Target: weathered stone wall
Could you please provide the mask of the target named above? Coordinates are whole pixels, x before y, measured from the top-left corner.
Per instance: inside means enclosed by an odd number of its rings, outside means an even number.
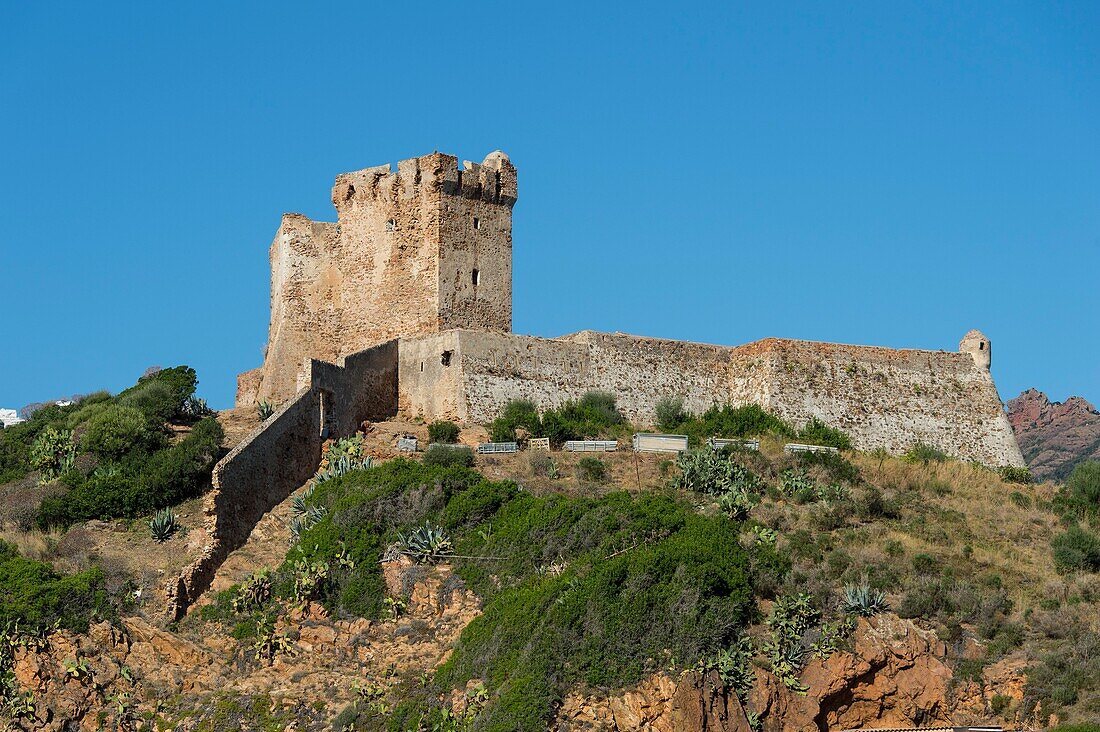
[[[251,377],[239,381],[238,405],[263,398],[278,403],[292,396],[309,357],[335,363],[338,357],[399,336],[416,336],[453,328],[511,330],[511,211],[517,195],[516,171],[504,154],[496,151],[479,164],[467,161],[460,170],[457,158],[439,153],[401,161],[395,173],[386,165],[339,175],[331,192],[338,223],[314,222],[299,214],[286,214],[271,246],[271,320],[267,350],[259,381]]]
[[[212,479],[213,487],[205,498],[204,509],[209,540],[200,557],[168,585],[168,615],[177,618],[209,587],[214,575],[230,552],[244,544],[256,524],[264,515],[312,477],[319,463],[323,441],[356,432],[364,420],[381,420],[397,412],[398,341],[390,341],[342,358],[339,364],[310,360],[298,392],[215,466]]]
[[[271,319],[263,369],[255,398],[281,403],[295,393],[297,378],[304,360],[309,357],[333,361],[340,352],[337,341],[340,324],[336,316],[340,295],[341,273],[334,251],[339,234],[335,224],[312,221],[301,214],[285,214],[270,248],[271,280]]]
[[[216,572],[230,552],[242,545],[262,516],[310,478],[319,462],[322,441],[319,423],[320,396],[317,390],[306,388],[284,405],[215,466],[212,479],[213,487],[204,500],[205,523],[209,539],[200,557],[167,586],[167,615],[178,620],[187,609],[210,585]]]
[[[799,427],[814,416],[849,433],[858,449],[884,448],[899,453],[921,439],[954,455],[994,465],[1023,463],[990,374],[967,353],[906,350],[770,339],[734,348],[587,331],[556,339],[462,330],[422,339],[401,339],[399,387],[401,410],[415,416],[487,423],[497,416],[507,400],[526,397],[545,409],[579,397],[591,388],[614,392],[623,413],[638,425],[653,425],[655,404],[664,396],[681,396],[689,410],[697,413],[713,405],[758,403]],[[450,351],[449,366],[440,365],[443,351]]]
[[[916,441],[928,442],[953,455],[992,465],[1023,465],[1022,458],[990,373],[974,361],[971,354],[907,349],[893,349],[788,340],[768,339],[734,349],[744,356],[758,358],[768,373],[768,395],[763,405],[797,425],[815,417],[850,434],[857,449],[883,448],[896,453],[905,451]]]

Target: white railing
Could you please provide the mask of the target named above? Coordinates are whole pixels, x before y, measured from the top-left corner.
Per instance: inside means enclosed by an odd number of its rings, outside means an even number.
[[[718,450],[730,445],[744,449],[753,450],[759,450],[760,444],[759,440],[751,439],[742,439],[720,438],[713,437],[708,439],[707,443],[710,448],[714,450]]]
[[[632,444],[635,452],[682,452],[688,450],[688,437],[684,435],[669,435],[646,433],[638,433],[633,436]]]
[[[826,452],[837,453],[840,451],[837,448],[828,446],[812,445],[796,443],[790,443],[785,445],[785,451],[789,453],[810,452]]]
[[[572,452],[601,452],[614,451],[618,449],[618,445],[617,441],[611,440],[582,440],[580,441],[566,441],[564,444],[564,450]]]
[[[477,453],[482,454],[514,453],[518,452],[518,444],[515,442],[501,442],[497,443],[491,442],[489,443],[480,443],[477,448]]]

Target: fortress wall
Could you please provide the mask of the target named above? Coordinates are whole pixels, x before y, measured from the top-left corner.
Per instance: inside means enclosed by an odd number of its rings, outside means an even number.
[[[955,456],[992,465],[1024,464],[990,374],[968,354],[905,349],[904,350],[770,339],[734,349],[745,356],[759,355],[769,362],[769,397],[765,406],[798,426],[814,416],[849,433],[857,449],[884,448],[897,454],[919,440],[932,444]]]
[[[630,421],[642,425],[653,425],[655,421],[655,404],[664,397],[683,397],[685,409],[700,413],[716,403],[723,404],[730,401],[731,371],[730,348],[713,345],[585,331],[570,337],[588,345],[591,368],[587,381],[588,388],[598,388],[617,394],[619,408]]]
[[[244,544],[262,517],[310,479],[318,468],[323,441],[354,433],[364,420],[381,420],[393,415],[397,408],[398,342],[390,341],[345,357],[339,365],[311,359],[304,368],[301,389],[214,467],[211,490],[204,499],[205,526],[210,539],[199,558],[168,584],[167,615],[177,620],[210,585],[228,554]]]
[[[436,335],[426,336],[416,339],[401,339],[398,348],[398,405],[400,410],[411,417],[422,417],[428,419],[448,419],[461,422],[467,421],[466,404],[462,396],[460,357],[459,331],[449,331]]]
[[[897,454],[922,439],[954,455],[995,465],[1023,463],[989,373],[975,364],[970,354],[866,347],[770,339],[735,348],[585,331],[558,339],[469,331],[453,331],[429,338],[401,342],[400,405],[404,412],[429,419],[440,417],[485,424],[495,418],[509,399],[526,397],[544,409],[583,395],[589,389],[603,389],[615,393],[623,413],[638,426],[652,426],[656,401],[667,396],[682,396],[688,410],[699,413],[712,405],[759,403],[799,427],[814,416],[849,433],[858,449],[885,448]],[[451,366],[443,368],[439,359],[443,350],[453,350]]]
[[[213,488],[204,498],[205,525],[210,538],[199,557],[167,585],[167,616],[178,620],[193,602],[210,586],[216,572],[230,552],[243,545],[254,527],[265,514],[310,478],[319,462],[322,442],[318,423],[319,393],[312,389],[304,389],[247,437],[215,466],[212,478]]]
[[[271,321],[263,371],[252,400],[265,399],[280,403],[295,395],[299,367],[307,357],[334,359],[338,354],[333,344],[339,327],[332,317],[332,304],[339,278],[333,255],[338,233],[335,224],[313,221],[299,214],[285,214],[270,248],[271,278]]]
[[[461,362],[461,385],[467,420],[473,422],[488,422],[497,417],[504,405],[512,398],[530,399],[542,409],[559,406],[564,401],[578,398],[591,387],[591,366],[587,345],[542,338],[496,333],[459,331]]]

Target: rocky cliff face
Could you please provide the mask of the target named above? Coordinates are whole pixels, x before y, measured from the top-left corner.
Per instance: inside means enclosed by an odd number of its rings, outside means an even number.
[[[1032,388],[1022,393],[1008,403],[1008,415],[1023,455],[1034,476],[1039,479],[1064,480],[1078,463],[1088,459],[1100,460],[1100,414],[1092,404],[1080,397],[1071,397],[1063,403],[1053,402],[1042,392]]]
[[[749,695],[749,707],[758,711],[762,732],[817,732],[824,730],[985,723],[990,721],[989,706],[996,695],[1015,702],[1023,698],[1026,660],[1018,657],[1006,658],[983,669],[980,679],[954,680],[946,646],[931,630],[924,630],[911,621],[888,613],[869,619],[860,619],[852,641],[852,649],[809,662],[801,677],[806,693],[794,692],[764,668],[756,668],[756,683]],[[714,732],[748,732],[754,727],[737,697],[723,690],[717,674],[684,673],[677,679],[658,673],[634,688],[610,696],[572,695],[565,699],[553,728],[555,732],[603,732],[699,730]]]

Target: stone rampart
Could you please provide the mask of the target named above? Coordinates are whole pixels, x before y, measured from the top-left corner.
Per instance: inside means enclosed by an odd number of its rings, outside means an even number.
[[[316,473],[324,440],[354,433],[365,419],[376,420],[390,416],[397,411],[397,341],[391,341],[345,357],[338,365],[311,359],[304,371],[305,377],[297,394],[247,437],[215,466],[212,478],[213,487],[204,500],[205,526],[209,539],[199,558],[167,585],[167,614],[177,620],[210,585],[218,569],[231,552],[243,545],[260,519]]]
[[[736,348],[586,331],[555,339],[461,330],[421,339],[402,339],[399,348],[399,404],[409,415],[485,423],[496,417],[508,399],[528,398],[545,410],[596,388],[614,393],[624,414],[637,425],[653,425],[655,404],[663,397],[683,397],[686,409],[698,413],[713,405],[758,403],[799,427],[814,416],[849,433],[857,449],[902,452],[918,440],[931,443],[953,455],[994,465],[1023,463],[991,376],[970,354],[908,349],[904,350],[774,339],[767,339]]]

